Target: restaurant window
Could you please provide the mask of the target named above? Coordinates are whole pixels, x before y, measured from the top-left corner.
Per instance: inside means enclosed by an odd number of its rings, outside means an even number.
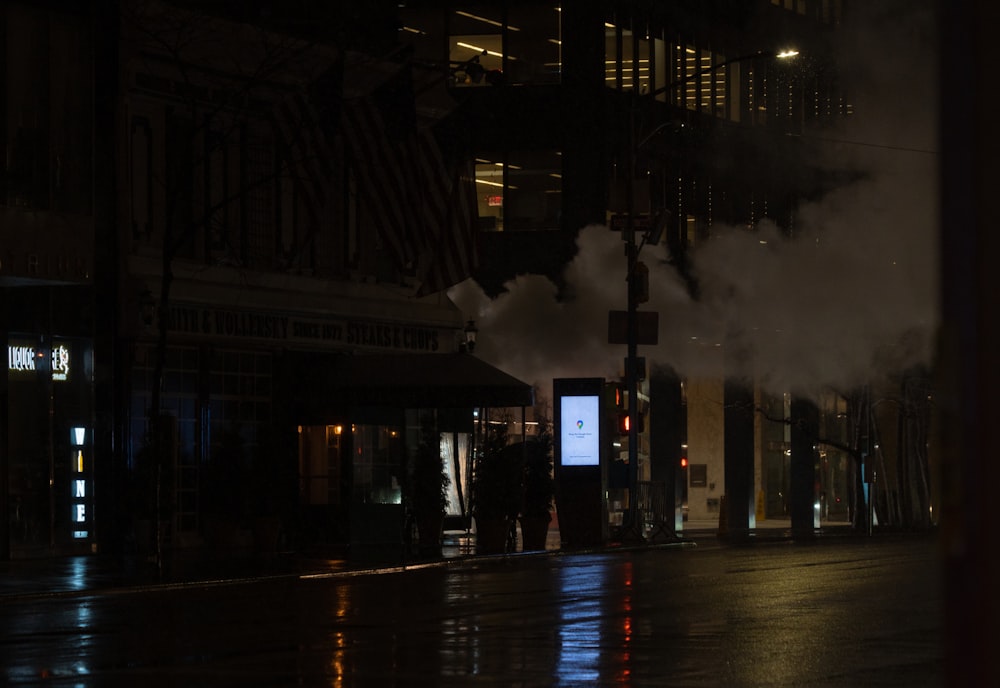
[[[354,445],[354,498],[362,503],[401,504],[401,472],[404,465],[404,445],[400,430],[396,427],[381,425],[367,425],[359,424],[354,427],[353,441]]]
[[[302,426],[298,427],[299,441],[299,498],[302,505],[317,506],[341,504],[341,469],[349,427],[341,424]]]
[[[562,160],[560,151],[543,150],[539,151],[511,151],[505,154],[484,154],[476,159],[476,185],[481,229],[485,231],[527,231],[559,229],[562,198]]]

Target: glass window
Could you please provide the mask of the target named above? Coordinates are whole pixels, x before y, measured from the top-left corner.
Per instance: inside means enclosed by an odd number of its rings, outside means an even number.
[[[244,166],[247,183],[249,187],[243,197],[244,228],[243,247],[243,262],[250,267],[261,268],[269,268],[274,264],[276,244],[274,227],[275,207],[275,189],[273,183],[275,164],[273,151],[270,140],[258,132],[249,132],[244,143]],[[228,247],[223,246],[223,255]]]
[[[484,231],[503,231],[504,227],[503,205],[505,188],[505,163],[502,155],[489,155],[485,157],[476,157],[476,190],[478,202],[479,228]]]
[[[503,70],[503,17],[501,8],[486,6],[471,6],[463,10],[456,10],[451,16],[451,29],[449,39],[449,59],[453,66],[461,62],[468,67],[458,72],[456,85],[467,86],[488,85],[489,81],[485,78],[487,73]]]
[[[513,151],[504,155],[486,155],[476,159],[476,174],[480,227],[483,231],[517,231],[558,229],[560,224],[562,161],[560,152],[551,150],[539,151]]]
[[[619,40],[619,33],[615,25],[609,22],[605,22],[605,83],[609,88],[621,89],[621,48]]]
[[[354,429],[354,460],[353,464],[355,497],[364,503],[401,504],[401,472],[404,466],[403,443],[399,428],[380,425],[357,425]]]
[[[439,9],[401,8],[399,12],[400,27],[399,32],[400,43],[411,46],[413,50],[412,56],[415,60],[430,62],[436,64],[445,59],[447,42],[445,35],[445,12]]]
[[[560,152],[547,150],[543,151],[513,151],[508,156],[507,185],[504,201],[505,227],[508,231],[558,229],[560,221],[562,169]]]
[[[561,69],[560,8],[553,3],[534,6],[518,6],[509,8],[506,42],[504,74],[506,84],[528,84],[559,83]]]

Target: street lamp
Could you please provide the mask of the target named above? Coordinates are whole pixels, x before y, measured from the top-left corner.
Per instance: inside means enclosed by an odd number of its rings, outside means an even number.
[[[625,367],[628,399],[628,414],[630,421],[628,428],[629,500],[623,531],[623,540],[645,540],[643,529],[637,507],[638,481],[638,367],[637,349],[638,343],[638,324],[639,282],[641,277],[637,269],[639,253],[648,240],[651,244],[658,241],[662,226],[645,234],[642,244],[637,245],[635,239],[635,203],[634,194],[635,158],[638,150],[668,123],[661,124],[636,143],[635,112],[638,98],[637,89],[633,84],[629,105],[628,153],[626,176],[627,212],[625,227],[627,270],[627,355]],[[732,64],[762,58],[787,59],[799,55],[798,51],[791,49],[777,51],[760,51],[728,59],[694,72],[684,78],[652,91],[644,96],[650,99],[674,89],[702,76]]]
[[[468,320],[466,325],[463,331],[465,339],[464,345],[465,349],[468,353],[472,353],[475,349],[476,339],[479,330],[476,328],[474,320]]]

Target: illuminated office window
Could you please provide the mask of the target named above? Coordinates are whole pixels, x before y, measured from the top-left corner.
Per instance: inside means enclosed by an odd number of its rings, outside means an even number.
[[[509,7],[505,50],[504,83],[508,85],[558,83],[561,75],[561,35],[559,6],[548,4]]]
[[[481,230],[486,231],[530,231],[559,229],[562,198],[562,157],[559,151],[545,150],[541,151],[511,151],[505,154],[483,155],[476,159],[476,182]]]
[[[452,64],[461,63],[477,63],[477,67],[457,72],[459,78],[455,85],[462,86],[474,86],[489,85],[484,74],[503,69],[503,23],[502,8],[485,6],[469,6],[465,9],[454,11],[450,18],[449,59]],[[507,31],[514,32],[521,31],[520,27],[509,26]]]

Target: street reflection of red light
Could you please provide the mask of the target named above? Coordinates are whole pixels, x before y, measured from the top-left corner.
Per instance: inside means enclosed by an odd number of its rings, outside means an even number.
[[[623,587],[625,591],[622,601],[622,643],[621,666],[618,683],[628,685],[631,677],[631,655],[630,646],[632,639],[633,627],[631,590],[633,586],[632,563],[628,562],[624,568]]]

